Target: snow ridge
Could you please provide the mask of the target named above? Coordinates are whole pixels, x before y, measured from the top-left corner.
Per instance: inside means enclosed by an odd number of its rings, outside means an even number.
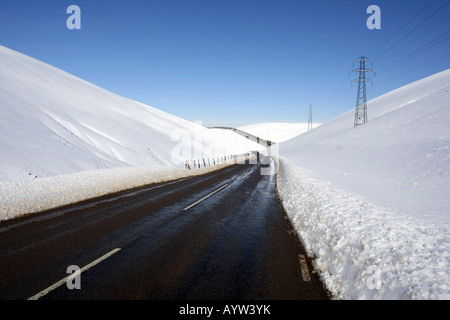
[[[314,179],[309,172],[290,163],[284,159],[280,159],[277,187],[280,198],[287,213],[304,244],[309,255],[315,258],[314,266],[335,299],[450,299],[450,275],[448,271],[450,256],[450,237],[446,228],[420,223],[409,216],[380,207],[363,200],[360,196],[334,187],[327,182]]]
[[[30,181],[10,182],[0,182],[0,221],[7,220],[68,205],[114,193],[158,183],[166,182],[203,174],[224,168],[232,162],[228,162],[209,167],[192,170],[187,170],[179,168],[161,167],[151,167],[145,166],[102,169],[86,171],[43,178],[38,178]]]
[[[326,285],[336,299],[441,299],[446,300],[450,298],[450,200],[449,196],[450,184],[450,69],[398,89],[369,101],[369,123],[353,128],[353,109],[311,131],[279,145],[279,171],[277,189],[283,204],[310,256],[315,258],[315,265]]]
[[[182,119],[152,107],[114,94],[61,70],[0,45],[0,181],[28,181],[38,177],[46,177],[97,169],[130,166],[173,167],[183,168],[186,160],[217,157],[259,150],[261,146],[246,139],[233,132],[225,132],[221,130],[209,130],[200,124]]]

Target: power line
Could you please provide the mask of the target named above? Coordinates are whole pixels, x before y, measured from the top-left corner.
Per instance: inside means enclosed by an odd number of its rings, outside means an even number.
[[[412,43],[419,39],[423,36],[429,32],[434,29],[445,21],[449,19],[450,19],[450,16],[448,16],[442,20],[424,32],[407,43],[394,52],[395,53],[399,51],[407,46]],[[381,61],[385,60],[387,58],[385,57],[377,61],[377,64]],[[393,53],[387,56],[390,57]]]
[[[430,19],[441,10],[450,3],[450,1],[447,1],[445,4],[440,7],[424,20],[418,25],[410,31],[404,36],[396,42],[386,50],[383,53],[374,59],[376,60],[380,59],[384,54],[393,48],[397,45],[421,26]]]
[[[450,33],[450,31],[447,31],[430,41],[426,44],[410,53],[399,60],[388,67],[382,70],[381,73],[385,70],[389,69],[391,71],[394,66],[396,67],[410,60],[416,56],[423,53],[432,48],[442,43],[449,38],[450,38],[450,35],[443,39],[442,41],[438,42],[431,46],[427,48],[425,48],[443,36]]]
[[[402,46],[398,47],[401,43],[446,7],[450,2],[450,1],[447,1],[441,5],[441,3],[436,4],[440,6],[430,14],[426,16],[415,26],[411,26],[412,30],[408,31],[404,36],[400,35],[401,32],[434,4],[437,0],[431,0],[419,11],[386,40],[384,41],[373,50],[372,49],[371,54],[378,51],[386,45],[397,36],[402,37],[387,48],[382,53],[378,55],[374,64],[379,65],[379,62],[385,60],[414,42],[447,21],[450,17],[448,15],[444,18],[430,27],[419,35],[415,37]],[[446,41],[449,37],[444,37],[449,33],[447,32],[440,35],[419,48],[408,51],[408,54],[402,57],[394,64],[388,68],[383,68],[382,73],[390,72],[396,68],[391,68],[393,65],[397,66],[406,62]],[[339,95],[339,97],[334,101],[335,103],[340,101],[348,94],[352,87],[350,86],[346,88],[342,85],[346,82],[344,80],[336,85],[335,89],[330,92],[329,97]],[[446,54],[440,57],[392,78],[388,80],[390,81],[440,60],[446,58],[450,54]],[[363,93],[358,87],[358,92],[362,100]],[[359,84],[365,87],[365,83],[360,82]],[[385,83],[387,81],[383,81],[377,85]],[[392,52],[392,50],[397,47],[399,48]],[[359,104],[357,101],[357,107]]]
[[[409,24],[412,21],[430,6],[436,0],[432,0],[424,7],[413,17],[409,20],[393,34],[386,40],[379,45],[378,47],[371,51],[369,55],[371,55],[387,43]]]
[[[393,77],[387,80],[385,80],[380,83],[377,84],[380,85],[384,84],[401,77],[409,73],[413,72],[426,66],[435,62],[443,59],[450,55],[450,52],[449,52],[442,56],[440,56],[440,57],[428,62],[413,69],[396,76]]]
[[[339,102],[352,88],[353,87],[349,86],[346,91],[342,93],[336,101],[337,102]]]

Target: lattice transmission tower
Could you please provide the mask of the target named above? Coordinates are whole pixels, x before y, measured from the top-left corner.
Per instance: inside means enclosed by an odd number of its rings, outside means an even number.
[[[357,61],[360,65],[358,69],[351,70],[351,72],[355,72],[359,73],[359,78],[352,81],[353,82],[358,82],[358,87],[356,105],[355,115],[354,122],[354,127],[364,124],[368,122],[367,103],[366,86],[366,82],[372,82],[372,80],[366,77],[366,72],[374,72],[375,75],[375,70],[370,69],[366,69],[366,66],[369,62],[372,66],[372,61],[366,57],[362,56],[362,57],[358,59],[353,61],[353,67]]]
[[[309,108],[309,116],[308,127],[308,131],[312,130],[313,128],[312,113],[312,103]]]

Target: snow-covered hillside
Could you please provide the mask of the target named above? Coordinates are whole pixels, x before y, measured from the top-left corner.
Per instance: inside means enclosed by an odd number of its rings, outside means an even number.
[[[247,132],[263,139],[279,143],[289,140],[295,137],[308,131],[308,123],[300,123],[278,122],[270,122],[266,123],[261,123],[246,125],[237,128],[243,131]],[[313,123],[313,128],[317,127],[321,124],[317,123]]]
[[[42,62],[4,47],[0,47],[0,181],[20,181],[62,174],[105,168],[140,166],[183,167],[186,160],[244,153],[249,150],[257,150],[260,146],[230,131],[215,130],[209,131],[201,125],[186,121],[149,106],[121,97]]]
[[[353,128],[354,109],[315,129],[279,145],[280,163],[278,179],[278,190],[284,206],[305,244],[310,255],[316,257],[316,266],[328,287],[337,298],[352,299],[450,299],[450,196],[450,69],[413,83],[372,100],[368,104],[369,123]]]
[[[308,132],[306,124],[296,124],[282,132],[279,125],[267,124],[239,128],[272,141],[284,142],[275,145],[271,154],[278,153],[277,189],[283,204],[326,286],[337,299],[450,299],[450,175],[450,69],[368,101],[369,124],[353,128],[354,109]],[[263,149],[262,147],[229,130],[211,130],[134,101],[121,97],[32,58],[0,46],[0,221],[18,216],[145,184],[170,180],[208,171],[211,167],[194,171],[182,170],[185,160],[214,157]]]
[[[191,167],[194,160],[216,158],[228,155],[237,155],[255,150],[262,150],[261,146],[231,131],[225,130],[209,130],[199,124],[186,121],[149,106],[121,97],[49,65],[4,47],[0,46],[0,221],[69,204],[86,199],[143,185],[181,178],[220,168],[225,164],[190,171],[184,169],[185,161],[190,161]]]

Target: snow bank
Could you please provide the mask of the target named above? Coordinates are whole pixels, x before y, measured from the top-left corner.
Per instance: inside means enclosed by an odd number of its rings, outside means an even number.
[[[0,182],[0,221],[6,220],[63,206],[98,197],[105,195],[151,184],[165,182],[202,174],[220,169],[230,164],[230,162],[194,170],[187,170],[178,168],[158,167],[129,167],[95,170],[35,179],[30,181],[14,182]]]
[[[304,244],[309,256],[314,257],[314,266],[335,299],[450,299],[449,248],[450,238],[447,228],[418,221],[409,216],[380,207],[363,200],[361,196],[333,187],[330,183],[313,178],[310,172],[281,159],[277,179],[279,196],[287,213]]]
[[[354,109],[311,131],[278,145],[280,158],[279,162],[278,191],[284,207],[305,244],[310,256],[315,258],[315,265],[328,288],[337,299],[450,299],[450,253],[449,249],[450,211],[450,130],[450,69],[368,101],[369,123],[353,128]]]
[[[244,154],[250,151],[262,149],[260,145],[228,130],[209,130],[198,123],[190,122],[141,103],[114,94],[59,69],[0,45],[0,220],[9,219],[26,214],[33,213],[144,185],[177,179],[218,169],[220,165],[193,171],[184,170],[185,161],[193,162],[206,161],[232,155]]]

